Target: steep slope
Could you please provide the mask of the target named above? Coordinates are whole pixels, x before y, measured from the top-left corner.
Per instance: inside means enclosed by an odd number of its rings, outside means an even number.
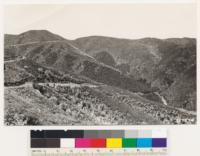
[[[48,83],[43,83],[41,84],[26,84],[19,87],[7,87],[5,90],[5,101],[7,105],[5,107],[5,123],[8,125],[81,125],[99,125],[106,124],[104,125],[119,124],[134,124],[138,123],[124,113],[119,110],[112,108],[108,105],[106,105],[107,99],[92,95],[89,87],[82,87],[81,85],[77,85],[73,88],[73,84],[71,85],[62,86],[62,84],[52,85]],[[89,96],[85,96],[89,94]]]
[[[60,71],[64,73],[71,73],[83,76],[92,80],[109,85],[117,86],[126,89],[133,91],[148,92],[152,90],[149,85],[139,82],[128,76],[123,74],[117,69],[103,63],[88,55],[77,48],[68,41],[66,40],[62,40],[60,41],[38,41],[40,42],[18,44],[14,46],[10,45],[11,46],[5,46],[5,60],[9,61],[16,60],[20,61],[21,60],[26,60],[28,59],[42,66],[54,69],[55,70]],[[37,36],[33,38],[38,38]],[[46,37],[41,37],[44,38]]]
[[[92,36],[88,37],[80,38],[73,42],[84,51],[92,56],[95,56],[103,50],[110,54],[114,58],[116,63],[116,67],[124,73],[131,75],[135,79],[142,80],[140,81],[146,82],[159,89],[161,94],[166,98],[170,105],[187,109],[191,110],[195,110],[195,106],[196,78],[196,40],[192,38],[171,38],[162,40],[154,38],[146,38],[135,40],[119,39],[107,37],[97,36]]]
[[[38,31],[34,30],[17,35],[5,35],[4,63],[5,109],[5,125],[103,125],[148,124],[192,124],[196,123],[196,112],[187,110],[196,110],[196,43],[195,39],[184,38],[183,40],[175,38],[163,40],[152,38],[147,38],[136,40],[118,39],[98,36],[82,38],[72,41],[63,38],[50,32],[43,30]],[[162,104],[163,99],[166,101],[167,105]]]
[[[76,45],[85,52],[93,56],[102,51],[105,51],[111,55],[114,59],[118,67],[119,66],[124,65],[129,67],[129,74],[131,74],[135,79],[146,78],[151,78],[152,73],[151,72],[155,65],[160,59],[160,58],[159,54],[155,53],[159,50],[157,50],[157,46],[153,46],[148,44],[145,44],[137,40],[120,39],[107,37],[97,36],[92,36],[90,37],[80,38],[74,41],[74,44],[78,44]]]
[[[152,84],[160,88],[161,92],[166,98],[169,104],[178,107],[191,110],[196,110],[196,46],[195,42],[193,42],[189,40],[191,42],[188,42],[184,44],[169,44],[161,45],[160,51],[162,55],[162,59],[154,70],[154,80]]]
[[[14,61],[30,60],[46,68],[50,68],[61,72],[74,74],[91,80],[113,86],[117,86],[124,89],[134,92],[150,93],[148,95],[144,95],[144,97],[150,97],[150,99],[156,99],[154,94],[155,90],[165,98],[169,105],[176,107],[192,110],[196,110],[196,40],[189,38],[172,38],[163,40],[154,38],[145,38],[137,40],[119,39],[109,37],[95,36],[80,38],[73,41],[67,40],[59,36],[44,30],[39,31],[30,31],[17,35],[5,35],[5,53],[4,58],[7,63]]]
[[[114,59],[108,52],[104,51],[97,53],[94,57],[95,59],[101,62],[110,66],[115,67],[116,64]]]

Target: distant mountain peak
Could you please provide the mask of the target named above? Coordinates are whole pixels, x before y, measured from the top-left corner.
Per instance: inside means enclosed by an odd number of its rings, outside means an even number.
[[[51,41],[62,40],[66,40],[66,39],[47,30],[31,30],[24,32],[18,35],[12,36],[7,34],[6,36],[5,34],[5,44],[10,45],[19,44],[23,44],[31,42],[36,42]],[[14,39],[9,39],[12,37]],[[8,41],[10,42],[7,42]]]
[[[44,38],[42,39],[46,41],[51,40],[64,40],[64,38],[51,32],[47,30],[30,30],[28,31],[27,31],[23,33],[19,34],[19,37],[23,37],[38,38]]]
[[[27,33],[49,33],[54,34],[49,31],[44,29],[40,29],[42,30],[29,30],[25,32],[19,34],[19,35]]]

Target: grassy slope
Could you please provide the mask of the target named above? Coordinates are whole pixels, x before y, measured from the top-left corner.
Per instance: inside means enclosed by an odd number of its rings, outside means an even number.
[[[135,110],[130,113],[130,110],[125,106],[121,104],[109,97],[104,94],[101,90],[97,89],[94,91],[88,88],[84,88],[81,92],[75,90],[71,90],[73,96],[69,96],[71,93],[62,92],[63,89],[69,90],[63,87],[59,92],[58,89],[53,88],[45,86],[46,91],[41,93],[39,90],[32,88],[32,85],[25,85],[18,87],[11,87],[5,88],[5,106],[6,124],[11,125],[30,125],[34,124],[49,125],[86,125],[100,125],[104,124],[108,125],[129,124],[136,124],[159,123],[159,121],[157,121],[148,115],[142,114],[142,111]],[[93,109],[90,110],[82,109],[82,100]],[[99,112],[99,106],[103,106],[103,110]],[[85,98],[84,96],[85,93],[90,93]],[[124,106],[124,109],[119,108]],[[85,89],[88,91],[84,92]],[[141,114],[138,113],[141,112]]]

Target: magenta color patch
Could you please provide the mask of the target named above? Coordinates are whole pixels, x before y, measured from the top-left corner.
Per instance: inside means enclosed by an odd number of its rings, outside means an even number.
[[[87,148],[91,147],[91,139],[83,138],[76,138],[75,141],[75,147],[78,148]]]

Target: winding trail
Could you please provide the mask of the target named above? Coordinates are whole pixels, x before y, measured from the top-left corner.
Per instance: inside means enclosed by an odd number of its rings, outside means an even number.
[[[98,86],[91,84],[87,83],[79,84],[73,83],[69,82],[71,83],[36,83],[40,85],[45,85],[45,86],[47,85],[51,87],[63,86],[64,87],[76,88],[85,87],[95,88]],[[27,82],[21,85],[11,86],[4,86],[7,88],[12,88],[27,87],[32,87],[33,83],[31,82]]]

